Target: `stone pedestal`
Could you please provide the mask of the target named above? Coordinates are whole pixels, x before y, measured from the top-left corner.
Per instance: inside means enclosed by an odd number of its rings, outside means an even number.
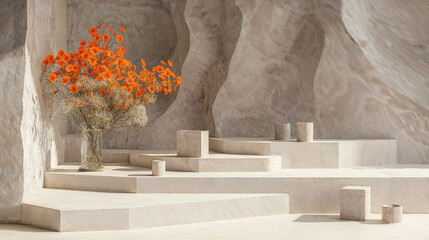
[[[291,125],[290,123],[286,123],[278,122],[274,124],[275,132],[275,140],[290,141],[291,137]]]
[[[209,131],[189,130],[178,130],[177,133],[177,157],[204,157],[208,156],[209,152]]]
[[[313,141],[313,122],[298,122],[296,123],[297,129],[296,134],[298,143],[299,142],[309,142]]]
[[[346,220],[365,221],[370,214],[370,187],[364,186],[346,186],[340,190],[340,220]]]
[[[402,221],[402,217],[403,211],[402,205],[396,204],[389,204],[385,205],[382,205],[382,221],[386,223],[398,223]]]
[[[153,160],[152,163],[152,175],[155,176],[161,176],[165,174],[166,170],[166,165],[165,161],[161,160]]]

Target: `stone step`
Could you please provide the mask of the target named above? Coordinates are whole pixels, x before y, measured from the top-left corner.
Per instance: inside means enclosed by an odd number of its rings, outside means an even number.
[[[287,214],[289,211],[288,194],[142,194],[120,193],[109,193],[65,190],[43,189],[22,203],[22,219],[23,223],[62,232],[71,231],[89,231],[134,229],[173,225],[243,218],[281,214]]]
[[[425,165],[405,165],[383,166],[379,168],[329,169],[285,169],[275,172],[258,172],[210,173],[176,172],[168,171],[165,175],[158,177],[151,176],[151,169],[128,165],[106,165],[104,172],[77,172],[78,166],[60,166],[45,173],[45,187],[49,188],[100,191],[141,193],[244,193],[248,194],[259,193],[290,193],[290,213],[339,213],[340,207],[340,189],[345,186],[370,186],[372,191],[371,208],[374,213],[380,213],[382,204],[391,203],[398,203],[404,206],[404,213],[429,213],[429,167]]]
[[[210,138],[209,143],[210,149],[218,152],[230,154],[280,155],[282,158],[282,168],[347,168],[359,166],[368,166],[389,165],[397,163],[397,147],[396,140],[392,139],[369,139],[347,140],[315,140],[311,142],[282,141],[266,138]]]
[[[204,172],[264,172],[277,171],[281,169],[281,157],[273,155],[269,156],[253,155],[222,154],[213,151],[212,150],[208,156],[199,158],[191,157],[177,157],[176,150],[148,150],[150,151],[131,152],[130,161],[132,165],[146,167],[150,168],[153,160],[164,160],[166,163],[166,169],[173,171]]]

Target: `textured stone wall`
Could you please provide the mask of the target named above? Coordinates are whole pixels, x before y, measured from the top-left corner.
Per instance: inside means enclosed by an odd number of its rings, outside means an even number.
[[[179,63],[184,81],[178,92],[167,100],[151,105],[151,121],[145,129],[126,127],[105,133],[105,147],[114,148],[158,149],[175,148],[175,132],[180,129],[209,129],[211,136],[228,137],[273,137],[273,121],[315,121],[315,138],[398,138],[398,155],[400,163],[429,163],[429,119],[428,41],[429,3],[424,0],[401,1],[397,0],[372,1],[368,0],[345,1],[337,0],[241,0],[229,1],[219,0],[207,1],[178,1],[157,1],[158,6],[163,5],[175,30],[175,43],[169,48],[170,56]],[[105,0],[98,1],[100,9],[109,10],[112,15],[107,17],[113,23],[124,12],[118,8],[128,9],[128,5],[120,1],[116,4]],[[77,8],[71,12],[82,14],[85,10],[81,6],[90,9],[94,1],[69,1],[69,7]],[[153,4],[149,1],[138,1],[131,4]],[[72,22],[76,26],[77,17],[70,16]],[[159,36],[144,36],[151,41]],[[96,8],[88,15],[98,15]],[[143,6],[140,10],[146,16]]]
[[[2,106],[2,113],[0,117],[2,121],[0,145],[0,221],[12,221],[20,219],[20,208],[18,205],[22,199],[23,191],[23,148],[20,127],[23,109],[21,96],[23,91],[25,67],[25,40],[27,25],[26,0],[15,1],[11,0],[0,0],[0,19],[0,55],[0,94]]]
[[[243,15],[242,29],[230,63],[228,76],[214,101],[213,108],[214,121],[219,136],[234,137],[254,136],[252,137],[274,136],[273,121],[293,121],[298,118],[311,121],[314,113],[313,80],[323,46],[323,30],[314,15],[314,6],[312,1],[237,1],[238,5]]]
[[[356,1],[343,1],[342,10],[342,18],[349,34],[352,36],[365,58],[380,75],[375,82],[371,77],[361,83],[368,86],[373,93],[371,98],[367,96],[359,96],[360,101],[366,100],[366,109],[374,109],[373,115],[361,120],[369,123],[370,126],[362,125],[366,130],[361,131],[361,136],[390,136],[398,139],[398,157],[400,162],[429,163],[429,29],[429,2],[422,0],[403,1],[397,0],[383,0],[377,1],[360,0]]]
[[[56,165],[57,157],[56,145],[54,137],[55,130],[52,124],[53,105],[41,96],[39,77],[42,70],[42,58],[54,51],[53,0],[40,1],[30,0],[0,0],[0,16],[1,20],[0,28],[2,34],[0,40],[0,94],[2,106],[2,112],[1,117],[3,125],[1,129],[0,148],[0,222],[9,222],[18,221],[20,217],[20,204],[22,199],[43,186],[43,172],[52,165]]]
[[[36,1],[38,0],[28,0],[27,5],[27,29],[25,47],[26,62],[22,101],[23,99],[23,112],[21,124],[21,134],[23,142],[24,164],[24,198],[31,194],[33,190],[43,187],[43,173],[52,166],[57,164],[58,158],[57,145],[61,143],[54,124],[55,111],[54,102],[49,98],[42,95],[42,90],[39,82],[43,67],[42,61],[49,53],[55,53],[54,0]]]

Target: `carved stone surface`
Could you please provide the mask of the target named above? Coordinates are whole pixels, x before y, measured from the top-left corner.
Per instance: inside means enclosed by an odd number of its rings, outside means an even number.
[[[19,220],[21,213],[20,203],[36,189],[40,189],[43,185],[43,175],[45,170],[56,164],[58,146],[54,139],[55,131],[52,120],[53,106],[51,102],[42,96],[39,81],[39,77],[42,71],[42,59],[48,54],[54,52],[54,0],[43,1],[6,0],[1,2],[0,13],[0,31],[3,35],[0,39],[0,95],[2,106],[2,113],[0,117],[2,124],[0,142],[0,222],[11,222]]]
[[[174,51],[185,60],[182,69],[183,84],[174,99],[170,99],[167,109],[144,129],[128,128],[118,129],[105,134],[105,148],[157,149],[172,149],[175,145],[175,132],[180,129],[209,129],[211,136],[224,137],[274,137],[274,122],[314,121],[314,138],[362,138],[390,138],[398,140],[398,163],[429,163],[429,129],[425,123],[429,121],[429,102],[427,98],[428,60],[428,29],[424,23],[428,21],[427,2],[423,0],[401,1],[371,1],[367,0],[349,1],[332,0],[250,1],[239,0],[235,1],[214,0],[205,2],[190,0],[186,2],[174,1],[169,3],[173,23],[176,27],[179,40]],[[176,52],[187,47],[188,43],[190,53]],[[154,108],[164,108],[160,101]],[[387,7],[396,10],[384,11]],[[380,31],[384,37],[380,38]]]

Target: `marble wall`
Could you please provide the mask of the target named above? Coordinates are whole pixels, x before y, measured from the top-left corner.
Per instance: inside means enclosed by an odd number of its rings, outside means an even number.
[[[41,1],[28,0],[0,0],[0,30],[2,34],[0,40],[0,95],[2,106],[2,113],[0,117],[2,121],[0,144],[0,222],[11,222],[18,221],[20,217],[20,203],[35,190],[43,187],[43,172],[57,162],[57,144],[55,140],[56,130],[53,123],[53,103],[41,96],[39,77],[42,71],[42,59],[48,54],[55,51],[53,14],[54,0]]]
[[[209,129],[211,135],[221,137],[273,137],[273,121],[315,121],[315,138],[398,138],[398,154],[400,163],[429,163],[429,143],[428,54],[428,2],[424,0],[401,1],[339,0],[237,0],[233,1],[219,0],[206,1],[186,0],[180,1],[157,1],[157,8],[163,9],[167,23],[159,23],[168,32],[175,32],[171,46],[160,47],[159,52],[178,59],[184,81],[178,92],[167,100],[152,106],[151,121],[145,129],[126,127],[105,133],[105,148],[164,149],[175,148],[175,131],[182,129]],[[92,0],[79,1],[69,0],[69,35],[69,46],[77,43],[73,40],[83,27],[87,28],[90,21],[75,17],[81,15],[90,15],[91,21],[107,20],[111,23],[122,22],[133,29],[146,29],[141,25],[132,25],[130,20],[124,20],[123,13],[128,7],[127,2],[97,1]],[[131,32],[132,39],[144,45],[157,39],[158,35],[141,35]],[[156,3],[150,1],[135,1],[133,7],[148,15],[144,9]],[[132,46],[141,55],[142,46]],[[109,16],[103,16],[102,10],[107,11]],[[145,16],[155,21],[160,21],[153,17]],[[96,2],[98,10],[92,7]]]

